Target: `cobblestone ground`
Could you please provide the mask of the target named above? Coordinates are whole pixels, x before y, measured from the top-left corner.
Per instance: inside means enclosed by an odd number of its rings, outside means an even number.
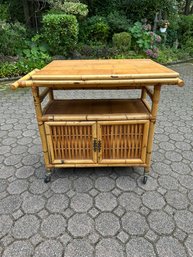
[[[171,67],[180,72],[186,83],[185,88],[169,87],[163,87],[154,144],[153,158],[151,175],[145,187],[141,182],[143,170],[139,168],[120,168],[76,169],[56,170],[49,185],[43,183],[44,169],[42,151],[33,108],[32,100],[29,90],[22,89],[12,92],[8,90],[0,92],[0,118],[1,122],[0,137],[0,229],[0,256],[7,257],[94,257],[152,257],[156,256],[165,257],[178,257],[193,256],[193,133],[193,79],[192,75],[193,67],[190,63]],[[98,96],[117,97],[117,92],[98,92]],[[70,92],[68,96],[85,97],[80,93]],[[119,97],[125,97],[125,92],[119,92]],[[87,96],[92,97],[96,94],[91,91]]]

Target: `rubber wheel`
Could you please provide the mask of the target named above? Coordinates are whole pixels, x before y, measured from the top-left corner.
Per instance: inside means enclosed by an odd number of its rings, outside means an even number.
[[[143,179],[143,184],[146,184],[147,182],[148,177],[146,176],[144,176]]]
[[[51,176],[45,176],[44,181],[45,183],[49,183],[51,180]]]

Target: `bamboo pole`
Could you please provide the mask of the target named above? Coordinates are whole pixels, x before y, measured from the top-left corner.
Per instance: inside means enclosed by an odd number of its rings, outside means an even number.
[[[155,79],[136,79],[108,80],[101,80],[103,79],[97,80],[48,80],[36,80],[20,81],[19,84],[22,87],[41,86],[54,87],[57,85],[62,85],[66,87],[69,85],[96,85],[94,86],[101,85],[110,85],[114,84],[118,86],[121,85],[128,85],[132,84],[133,85],[144,84],[148,85],[161,84],[165,85],[170,84],[182,86],[183,81],[178,78],[157,78]]]
[[[49,88],[45,88],[41,94],[40,95],[40,102],[42,102],[49,92]]]
[[[32,75],[36,73],[39,69],[34,69],[34,70],[24,76],[15,82],[11,85],[12,90],[16,90],[19,86],[20,88],[20,83],[23,81],[30,79],[31,79]]]
[[[44,159],[46,167],[48,168],[49,163],[50,163],[49,159],[47,143],[45,132],[44,123],[42,121],[42,111],[40,97],[39,92],[39,88],[33,87],[32,88],[32,94],[33,96],[35,109],[37,121],[42,144]],[[50,170],[47,171],[50,172]]]
[[[161,85],[157,84],[159,85],[155,85],[154,88],[153,100],[151,112],[152,118],[150,121],[149,133],[148,137],[147,150],[146,161],[147,167],[144,169],[145,173],[149,173],[151,158],[152,152],[153,140],[155,127],[156,119],[158,108],[159,101],[160,97]]]
[[[54,99],[53,89],[51,88],[49,88],[49,100],[51,101],[55,100]]]

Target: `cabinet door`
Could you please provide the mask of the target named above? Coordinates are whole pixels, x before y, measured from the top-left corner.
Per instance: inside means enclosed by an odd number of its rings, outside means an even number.
[[[98,154],[98,163],[126,163],[135,164],[145,163],[146,155],[146,151],[148,136],[149,121],[145,120],[134,120],[130,121],[117,121],[101,122],[97,122],[98,137],[99,141],[100,150]]]
[[[45,128],[48,146],[49,154],[51,158],[51,163],[56,164],[79,164],[96,163],[97,159],[97,153],[93,148],[93,143],[96,138],[96,122],[45,122]]]

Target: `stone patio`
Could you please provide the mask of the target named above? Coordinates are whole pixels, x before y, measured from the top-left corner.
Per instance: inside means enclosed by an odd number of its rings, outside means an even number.
[[[33,107],[32,98],[28,89],[20,89],[14,92],[8,90],[0,92],[0,117],[1,121],[0,134],[0,243],[0,256],[5,257],[125,257],[152,257],[156,256],[165,257],[193,257],[193,84],[193,64],[181,64],[171,67],[180,73],[185,81],[185,88],[169,87],[162,88],[161,102],[159,110],[153,151],[151,175],[146,185],[142,185],[143,169],[139,168],[113,168],[71,169],[55,170],[51,183],[46,184],[43,182],[44,168],[41,146]],[[86,94],[87,97],[117,97],[117,92],[97,92],[91,91]],[[68,97],[84,98],[86,93],[73,91],[67,93]],[[119,97],[125,97],[125,91],[119,91]]]

